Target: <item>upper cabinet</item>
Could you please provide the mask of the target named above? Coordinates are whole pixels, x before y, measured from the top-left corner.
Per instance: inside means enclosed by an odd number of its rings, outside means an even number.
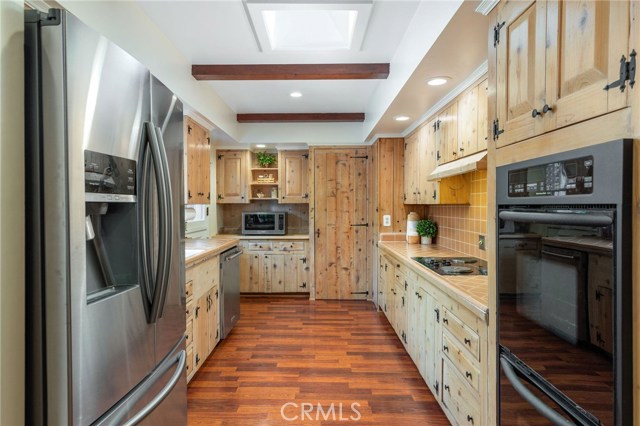
[[[249,150],[219,150],[217,153],[217,161],[216,165],[217,177],[217,203],[248,203],[247,188],[247,179],[249,164]]]
[[[458,116],[457,112],[458,108],[457,102],[453,102],[439,114],[435,123],[436,156],[438,165],[452,161],[457,159],[458,151]]]
[[[309,156],[308,151],[281,151],[279,154],[279,174],[280,178],[279,191],[280,193],[279,202],[284,203],[308,203],[309,199],[308,178],[309,170],[308,160]]]
[[[621,91],[619,87],[605,89],[608,84],[619,80],[622,56],[629,61],[630,2],[624,1],[539,1],[507,2],[497,14],[497,25],[494,30],[494,42],[496,50],[496,78],[497,114],[493,136],[500,147],[629,106],[629,90]]]
[[[210,139],[208,130],[201,126],[189,117],[185,117],[185,132],[187,163],[187,183],[186,204],[209,204],[211,195],[210,182]]]

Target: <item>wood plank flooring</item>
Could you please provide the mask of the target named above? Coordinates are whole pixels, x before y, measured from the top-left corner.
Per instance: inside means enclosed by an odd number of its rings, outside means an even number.
[[[241,297],[241,319],[228,337],[221,342],[197,373],[188,388],[188,425],[244,425],[333,425],[340,424],[393,426],[414,425],[449,425],[448,421],[383,314],[376,311],[372,303],[361,301],[310,301],[305,298],[283,297]]]

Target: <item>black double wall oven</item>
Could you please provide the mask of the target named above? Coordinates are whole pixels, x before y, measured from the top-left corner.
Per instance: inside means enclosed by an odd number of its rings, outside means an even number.
[[[497,261],[498,290],[499,416],[501,426],[536,426],[541,425],[617,426],[631,425],[633,421],[632,356],[631,208],[632,202],[632,143],[628,140],[618,140],[499,167],[497,171],[498,246]]]

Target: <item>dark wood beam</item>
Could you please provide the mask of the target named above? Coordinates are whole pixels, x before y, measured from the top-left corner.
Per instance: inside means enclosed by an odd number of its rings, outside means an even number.
[[[237,114],[237,121],[240,123],[273,123],[296,122],[363,122],[365,117],[365,113],[250,113],[248,114]]]
[[[352,79],[386,79],[389,74],[390,65],[386,63],[358,63],[354,64],[275,64],[253,65],[192,65],[192,75],[198,80],[329,80]]]

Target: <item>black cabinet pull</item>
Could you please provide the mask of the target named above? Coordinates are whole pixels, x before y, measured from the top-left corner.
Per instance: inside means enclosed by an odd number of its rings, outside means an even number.
[[[468,371],[466,371],[465,374],[466,377],[470,379],[472,379],[472,373],[471,373]]]
[[[444,345],[443,348],[444,351],[449,352],[449,349],[447,345]]]
[[[444,390],[446,391],[450,391],[450,386],[446,384],[444,386]]]
[[[464,338],[464,343],[470,346],[471,344],[471,343],[470,339],[466,338]]]
[[[446,318],[443,318],[443,323],[448,324],[448,318],[444,317]]]
[[[467,422],[472,423],[470,424],[474,424],[474,420],[472,416],[468,415],[467,416]]]
[[[538,116],[542,116],[542,113],[537,110],[538,109],[533,109],[531,114],[532,116],[532,118],[536,118]]]

